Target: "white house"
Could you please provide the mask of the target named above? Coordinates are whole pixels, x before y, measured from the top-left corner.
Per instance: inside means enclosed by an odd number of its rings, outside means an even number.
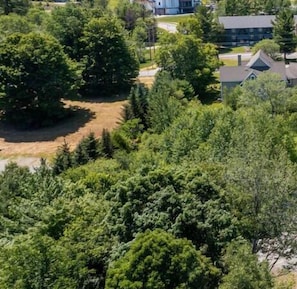
[[[196,6],[200,4],[200,0],[151,0],[149,1],[154,3],[155,14],[160,15],[170,15],[188,13],[192,13],[194,10]]]

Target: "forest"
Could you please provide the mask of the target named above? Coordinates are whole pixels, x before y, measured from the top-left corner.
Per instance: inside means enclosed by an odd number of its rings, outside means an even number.
[[[297,89],[288,87],[279,75],[267,72],[227,93],[222,103],[210,101],[215,93],[215,72],[220,64],[215,44],[206,42],[208,28],[216,32],[217,24],[203,30],[202,20],[181,23],[177,35],[163,33],[159,40],[160,46],[155,58],[160,69],[151,88],[135,80],[147,40],[155,29],[150,29],[153,19],[144,13],[141,6],[130,7],[128,1],[111,14],[106,1],[82,2],[81,6],[69,5],[46,12],[37,7],[31,8],[13,1],[11,6],[3,6],[3,13],[0,17],[0,97],[1,120],[25,129],[51,125],[67,116],[61,98],[110,95],[126,92],[128,96],[122,111],[119,127],[111,131],[103,130],[99,139],[92,131],[80,141],[74,150],[70,150],[66,141],[57,151],[51,164],[42,158],[40,166],[33,170],[10,163],[0,175],[0,289],[7,289],[203,289],[290,289],[295,285],[291,278],[278,280],[273,269],[280,258],[290,259],[296,255],[297,155]],[[283,275],[295,264],[290,264]]]

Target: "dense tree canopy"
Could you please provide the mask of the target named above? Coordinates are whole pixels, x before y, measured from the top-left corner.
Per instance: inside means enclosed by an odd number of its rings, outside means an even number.
[[[74,79],[70,63],[57,40],[50,36],[37,33],[24,34],[14,34],[6,38],[0,45],[0,65],[1,103],[2,118],[21,126],[25,127],[46,125],[52,123],[63,116],[63,105],[60,99],[69,93]]]

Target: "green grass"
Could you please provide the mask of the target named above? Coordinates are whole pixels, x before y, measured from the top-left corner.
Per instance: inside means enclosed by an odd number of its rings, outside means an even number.
[[[157,22],[174,23],[177,23],[183,20],[185,20],[189,19],[192,15],[176,15],[172,16],[168,16],[160,17],[155,18],[157,19]]]
[[[153,46],[150,51],[150,49],[146,49],[144,53],[145,62],[144,63],[140,63],[140,69],[147,68],[153,66],[155,63],[154,59],[155,57],[155,53],[156,49],[154,50]]]
[[[247,52],[250,50],[245,46],[238,46],[240,47],[221,48],[220,47],[219,52],[220,54],[224,54],[241,53]]]
[[[222,59],[223,64],[226,66],[237,66],[238,64],[238,60],[236,59]]]

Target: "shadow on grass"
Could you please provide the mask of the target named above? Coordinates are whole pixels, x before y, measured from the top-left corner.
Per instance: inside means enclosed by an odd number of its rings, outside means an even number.
[[[29,142],[50,141],[54,141],[57,137],[66,136],[77,131],[87,123],[95,117],[95,113],[88,109],[83,108],[78,106],[71,106],[66,109],[67,111],[67,117],[58,121],[55,125],[36,129],[31,129],[21,130],[11,125],[4,123],[0,123],[0,138],[4,138],[5,141],[18,143],[19,142]]]

